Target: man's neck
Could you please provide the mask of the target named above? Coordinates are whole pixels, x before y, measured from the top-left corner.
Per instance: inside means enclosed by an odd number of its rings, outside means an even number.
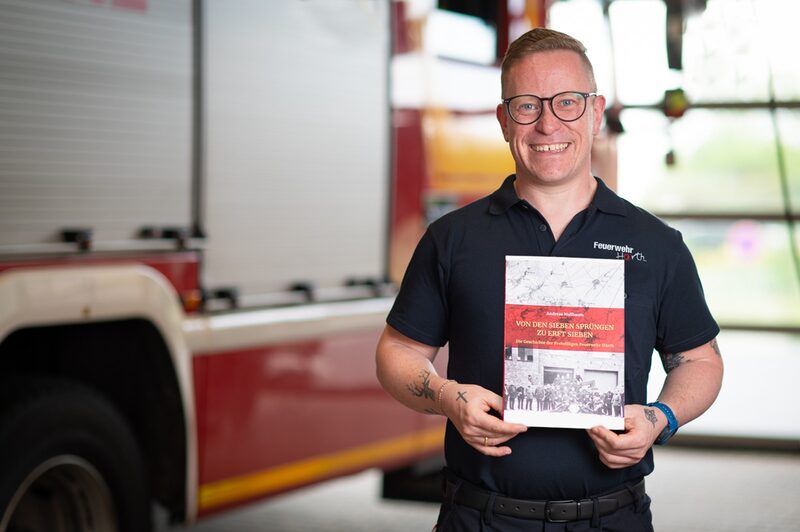
[[[557,241],[574,216],[588,207],[594,197],[597,187],[597,181],[588,173],[586,179],[575,180],[571,182],[560,184],[548,185],[526,182],[518,177],[514,183],[515,190],[518,196],[534,206],[543,215],[550,227]]]

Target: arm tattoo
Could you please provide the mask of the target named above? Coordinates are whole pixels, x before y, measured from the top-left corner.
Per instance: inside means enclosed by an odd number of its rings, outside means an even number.
[[[717,356],[721,357],[722,355],[717,341],[715,337],[710,343],[710,347],[713,349]]]
[[[460,400],[466,403],[469,401],[465,398],[466,391],[462,391],[464,392],[457,392],[457,400]]]
[[[424,397],[435,401],[435,394],[430,385],[430,371],[426,370],[422,370],[419,375],[422,382],[420,386],[413,382],[407,385],[407,389],[416,397]]]
[[[663,360],[664,368],[667,373],[678,367],[685,361],[683,353],[667,353],[663,355]]]
[[[647,420],[651,422],[653,426],[655,426],[657,422],[657,418],[655,414],[653,409],[644,409],[645,416]]]

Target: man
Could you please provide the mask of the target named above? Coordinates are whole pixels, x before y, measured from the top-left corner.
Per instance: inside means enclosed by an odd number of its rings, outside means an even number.
[[[417,411],[448,416],[444,450],[447,459],[445,497],[437,524],[439,532],[486,530],[652,530],[651,516],[642,478],[653,470],[652,446],[656,440],[666,441],[676,428],[703,413],[715,400],[721,384],[722,362],[715,339],[719,329],[707,309],[694,263],[679,233],[616,195],[591,174],[590,154],[593,137],[599,132],[606,99],[596,93],[594,75],[582,44],[563,33],[535,28],[512,43],[503,61],[501,79],[503,101],[497,108],[497,116],[517,169],[496,192],[432,223],[416,249],[377,349],[377,375],[384,388],[399,401]],[[620,434],[599,426],[588,430],[532,428],[501,421],[503,371],[504,260],[506,255],[542,255],[611,258],[626,257],[625,354],[625,430]],[[653,349],[659,350],[667,375],[658,403],[647,405],[646,387]],[[431,362],[444,344],[449,343],[448,378],[438,376]],[[424,386],[428,392],[417,396],[407,390]]]

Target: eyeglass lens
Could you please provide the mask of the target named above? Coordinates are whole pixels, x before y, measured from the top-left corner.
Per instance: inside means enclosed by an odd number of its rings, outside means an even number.
[[[509,114],[517,123],[528,124],[535,122],[541,115],[543,111],[544,101],[549,101],[553,114],[562,121],[575,121],[583,115],[586,105],[586,98],[583,94],[575,92],[564,92],[549,98],[541,98],[531,95],[522,95],[511,98],[508,103]]]

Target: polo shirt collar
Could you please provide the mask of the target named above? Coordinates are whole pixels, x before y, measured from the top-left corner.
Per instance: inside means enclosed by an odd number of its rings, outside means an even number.
[[[497,215],[503,214],[516,204],[524,201],[517,196],[513,184],[516,178],[514,173],[505,179],[500,188],[491,194],[489,210],[490,214]]]
[[[490,214],[499,215],[504,213],[517,204],[526,202],[518,197],[513,184],[517,176],[512,174],[505,179],[500,188],[491,194],[489,210]],[[620,197],[607,187],[603,181],[599,178],[595,177],[598,184],[595,194],[590,205],[598,210],[606,213],[624,216],[627,214],[624,202]]]
[[[598,184],[592,203],[597,209],[605,213],[626,216],[627,212],[625,202],[613,191],[606,186],[602,179],[595,177]]]

